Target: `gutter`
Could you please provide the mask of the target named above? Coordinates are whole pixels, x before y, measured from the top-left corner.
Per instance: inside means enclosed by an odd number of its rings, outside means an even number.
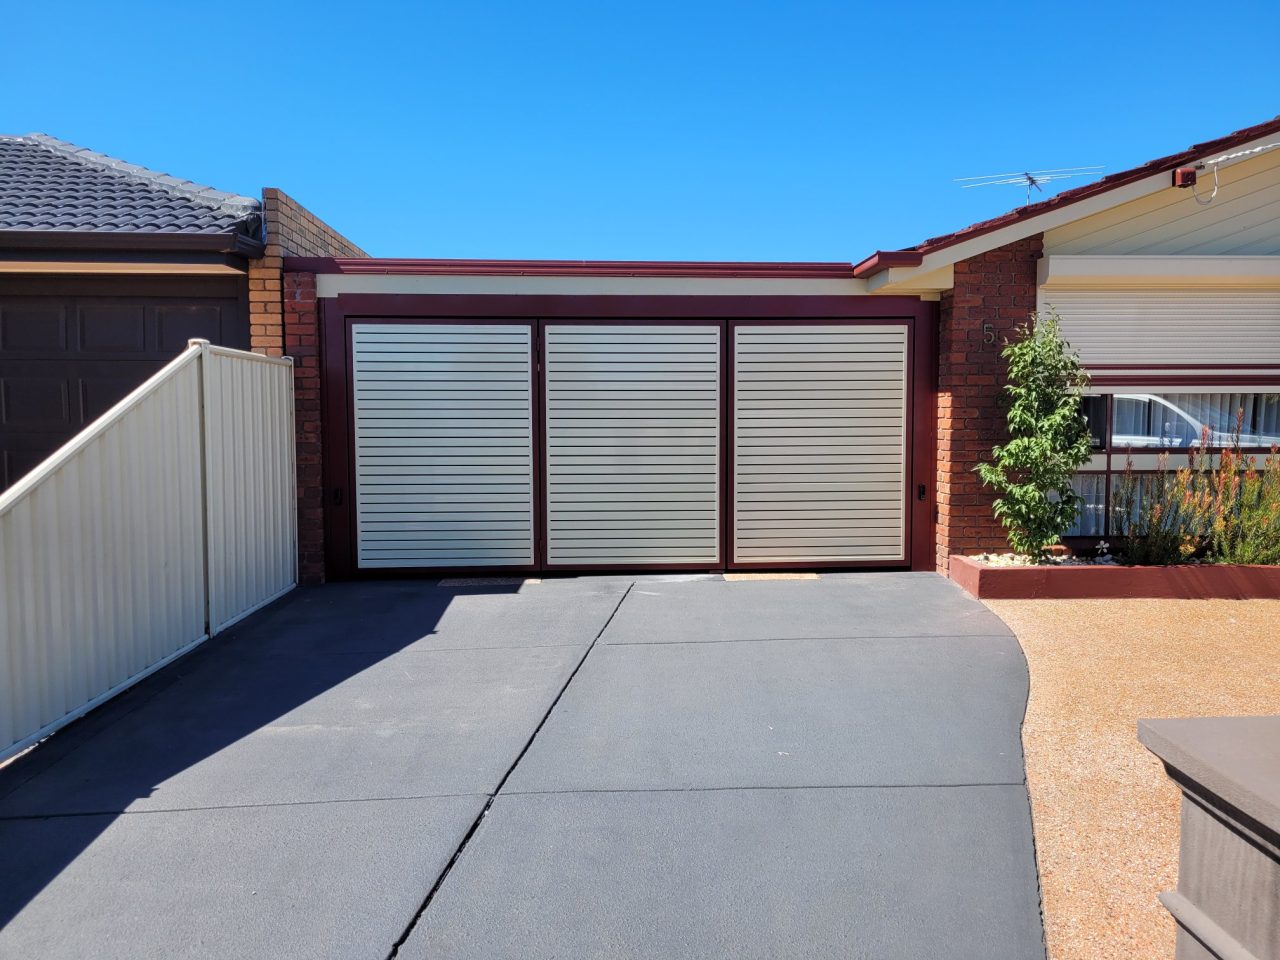
[[[265,243],[242,233],[194,234],[139,232],[47,231],[17,230],[13,231],[0,231],[0,249],[149,251],[185,251],[234,254],[248,258],[257,258],[263,255]]]

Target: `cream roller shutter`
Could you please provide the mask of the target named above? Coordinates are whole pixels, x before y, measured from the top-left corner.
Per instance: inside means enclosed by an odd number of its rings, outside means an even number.
[[[734,332],[734,501],[733,506],[734,560],[738,562],[786,562],[899,561],[905,559],[907,344],[905,325],[804,325],[800,326],[740,325]]]
[[[531,326],[523,324],[355,324],[352,329],[357,511],[358,565],[363,568],[531,565],[534,561]]]
[[[651,563],[716,563],[719,557],[720,443],[720,330],[718,326],[675,325],[590,325],[548,324],[545,333],[547,504],[547,561],[552,564],[576,566]]]
[[[1061,315],[1063,335],[1080,354],[1086,365],[1122,365],[1128,367],[1172,365],[1209,369],[1225,364],[1280,364],[1280,291],[1102,290],[1040,290],[1039,307],[1042,311],[1051,305]]]

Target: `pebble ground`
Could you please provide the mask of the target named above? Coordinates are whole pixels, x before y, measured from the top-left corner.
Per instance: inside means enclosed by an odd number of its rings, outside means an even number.
[[[987,602],[1016,634],[1030,663],[1030,699],[1023,731],[1050,960],[1124,960],[1173,958],[1174,925],[1156,895],[1177,885],[1179,795],[1158,761],[1135,738],[1138,718],[1280,714],[1280,600],[1032,600]]]

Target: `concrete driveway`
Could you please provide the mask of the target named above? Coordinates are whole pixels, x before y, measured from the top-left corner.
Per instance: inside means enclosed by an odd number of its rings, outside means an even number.
[[[819,579],[723,581],[722,577],[344,584],[297,592],[0,770],[0,958],[594,958],[1044,958],[1039,900],[1019,732],[1028,687],[1025,664],[1015,639],[994,615],[933,574],[827,574]]]

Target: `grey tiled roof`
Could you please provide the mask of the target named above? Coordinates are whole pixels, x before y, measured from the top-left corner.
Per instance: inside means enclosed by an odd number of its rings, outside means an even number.
[[[262,215],[259,200],[230,194],[121,161],[42,134],[0,137],[0,231],[51,231],[99,233],[238,234],[257,240]]]

